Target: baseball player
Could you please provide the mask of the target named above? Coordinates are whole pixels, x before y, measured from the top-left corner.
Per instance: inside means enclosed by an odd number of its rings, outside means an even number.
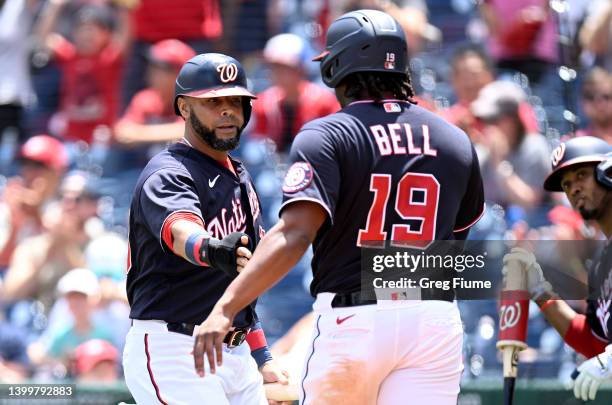
[[[551,154],[552,171],[546,179],[544,185],[544,190],[565,193],[572,206],[586,220],[593,220],[597,222],[609,241],[588,275],[588,287],[590,297],[587,301],[587,310],[586,315],[577,314],[565,301],[561,300],[544,277],[543,273],[533,254],[521,248],[515,248],[504,257],[504,276],[508,278],[508,271],[514,271],[506,264],[514,259],[522,263],[522,272],[532,299],[537,303],[545,317],[564,339],[566,343],[589,359],[578,368],[579,374],[574,384],[574,393],[576,398],[584,400],[595,398],[599,386],[604,379],[612,379],[612,310],[612,249],[610,245],[612,234],[612,178],[610,174],[612,158],[605,156],[612,152],[612,146],[597,137],[581,136],[560,144]]]
[[[204,369],[204,354],[210,363],[225,361],[220,339],[231,326],[242,308],[286,274],[312,243],[314,247],[312,293],[316,298],[314,305],[315,326],[301,381],[300,400],[304,405],[347,404],[426,404],[447,405],[456,404],[462,367],[461,353],[463,329],[453,295],[401,301],[365,299],[361,295],[361,248],[370,242],[395,241],[404,245],[423,246],[427,241],[463,239],[484,211],[483,188],[476,154],[466,134],[430,112],[412,103],[413,92],[407,70],[408,60],[404,33],[396,21],[386,13],[370,10],[360,10],[341,15],[328,29],[326,50],[318,58],[323,81],[334,89],[343,108],[339,112],[306,124],[300,131],[291,148],[291,164],[283,185],[284,201],[280,210],[280,221],[270,230],[241,274],[233,281],[197,333],[194,354],[197,371]]]
[[[225,289],[250,258],[252,249],[264,234],[259,201],[250,176],[242,164],[227,154],[238,145],[241,132],[249,120],[253,95],[248,91],[245,73],[238,61],[226,55],[210,53],[195,56],[182,67],[176,81],[174,105],[175,112],[186,120],[184,139],[152,158],[138,180],[130,209],[127,290],[133,324],[127,336],[123,358],[126,382],[135,400],[142,404],[267,404],[262,383],[262,374],[267,382],[286,382],[286,377],[273,362],[255,311],[254,300],[236,313],[231,326],[222,338],[226,362],[207,378],[200,378],[194,369],[191,353],[194,328],[205,319]]]

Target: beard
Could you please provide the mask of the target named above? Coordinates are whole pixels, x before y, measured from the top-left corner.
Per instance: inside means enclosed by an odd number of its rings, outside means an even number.
[[[219,151],[229,151],[234,149],[239,145],[242,129],[238,128],[235,136],[229,139],[221,139],[217,137],[214,130],[207,127],[199,120],[193,112],[188,116],[189,123],[196,135],[212,148]]]
[[[605,216],[610,205],[612,198],[612,193],[608,191],[604,196],[598,206],[594,208],[586,208],[582,207],[578,210],[581,216],[585,220],[599,220]]]
[[[581,208],[580,207],[579,212],[581,216],[584,220],[595,220],[599,218],[600,214],[599,209],[595,208],[591,209]]]

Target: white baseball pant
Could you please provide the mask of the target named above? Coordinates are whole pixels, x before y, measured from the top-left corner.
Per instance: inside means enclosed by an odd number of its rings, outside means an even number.
[[[462,354],[463,328],[456,303],[441,301],[380,301],[375,305],[331,308],[334,293],[320,293],[314,303],[315,323],[311,345],[302,373],[300,392],[300,405],[456,405],[459,391],[460,377],[463,369]]]
[[[192,353],[194,338],[186,335],[167,331],[166,322],[134,320],[131,328],[127,335],[123,356],[123,364],[126,383],[137,404],[202,405],[267,405],[262,377],[253,358],[250,354],[250,348],[246,342],[231,350],[224,345],[223,365],[217,369],[215,374],[211,374],[207,359],[205,359],[205,378],[196,375]]]

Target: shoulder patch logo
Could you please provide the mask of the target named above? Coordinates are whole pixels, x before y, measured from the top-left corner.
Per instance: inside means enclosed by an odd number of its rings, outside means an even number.
[[[390,113],[397,113],[401,112],[401,108],[399,104],[398,103],[386,102],[388,103],[384,103],[383,105],[385,112]]]
[[[554,149],[551,155],[551,161],[553,168],[557,166],[563,158],[564,157],[565,149],[566,148],[565,143],[562,143]]]
[[[236,80],[238,73],[238,68],[235,63],[231,63],[227,64],[225,63],[217,66],[217,70],[220,75],[220,79],[223,83],[232,82]]]
[[[289,169],[285,177],[284,182],[282,189],[284,193],[294,193],[300,191],[304,189],[311,183],[313,176],[313,171],[311,165],[307,162],[295,162]]]

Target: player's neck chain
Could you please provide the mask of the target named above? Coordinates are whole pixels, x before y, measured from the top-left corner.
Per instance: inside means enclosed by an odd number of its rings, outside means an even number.
[[[192,148],[193,148],[193,146],[184,136],[181,141],[183,143],[187,145]]]

